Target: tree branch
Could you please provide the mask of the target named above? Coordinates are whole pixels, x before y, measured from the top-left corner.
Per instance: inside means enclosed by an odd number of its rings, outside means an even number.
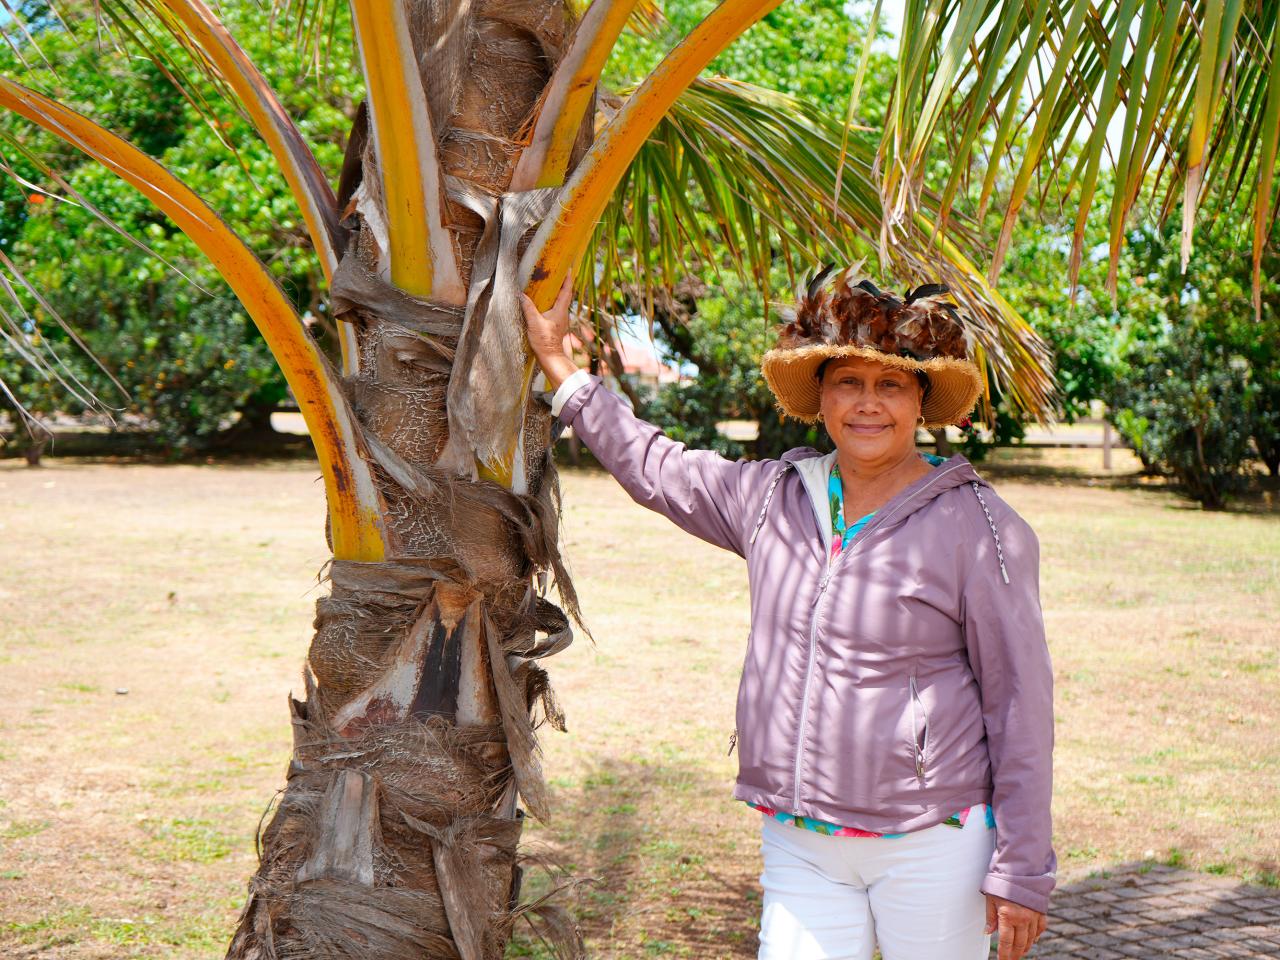
[[[17,112],[103,164],[150,199],[206,254],[248,311],[274,355],[299,404],[318,455],[326,486],[335,556],[344,559],[375,560],[384,558],[388,544],[382,517],[384,509],[368,463],[364,459],[355,421],[331,368],[304,327],[292,305],[266,269],[238,236],[193,192],[150,156],[79,114],[6,78],[0,78],[0,106]]]

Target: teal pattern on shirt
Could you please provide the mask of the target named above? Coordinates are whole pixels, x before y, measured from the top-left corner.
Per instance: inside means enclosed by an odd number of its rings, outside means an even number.
[[[833,461],[828,481],[828,499],[833,532],[831,553],[833,557],[847,547],[857,534],[876,513],[873,511],[859,518],[851,525],[846,526],[844,510],[844,500],[843,485],[838,462]],[[945,463],[945,458],[932,454],[920,452],[920,456],[935,467]]]
[[[875,510],[859,518],[852,524],[846,524],[844,512],[844,498],[843,485],[838,463],[833,461],[828,481],[828,498],[832,531],[830,561],[834,560],[837,555],[849,545],[859,532],[875,514]],[[798,815],[752,803],[748,805],[781,822],[829,836],[845,836],[892,839],[902,837],[906,834],[885,834],[871,832]],[[948,817],[942,824],[962,828],[973,808],[967,808]],[[920,456],[935,467],[946,462],[945,458],[921,451]],[[990,805],[985,805],[986,825],[989,829],[995,827],[994,812]]]

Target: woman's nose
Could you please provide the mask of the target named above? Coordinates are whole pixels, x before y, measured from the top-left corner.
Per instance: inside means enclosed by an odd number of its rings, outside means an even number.
[[[880,404],[880,398],[876,395],[874,391],[866,390],[861,390],[855,398],[855,409],[859,412],[865,412],[878,411]]]

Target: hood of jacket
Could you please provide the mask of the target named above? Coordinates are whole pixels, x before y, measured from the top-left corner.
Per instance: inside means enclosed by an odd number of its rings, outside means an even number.
[[[990,535],[997,548],[997,558],[1002,578],[1007,584],[1008,576],[1000,541],[999,528],[987,504],[982,488],[991,489],[990,484],[980,476],[965,456],[956,454],[910,485],[881,507],[863,530],[864,536],[879,528],[902,522],[913,513],[948,491],[967,484],[971,487],[987,519]],[[835,450],[824,455],[811,447],[797,447],[786,451],[780,459],[780,467],[774,481],[766,491],[751,539],[752,544],[763,521],[777,483],[790,468],[799,474],[810,503],[826,555],[830,552],[833,532],[830,521],[828,494],[829,475],[836,458]]]

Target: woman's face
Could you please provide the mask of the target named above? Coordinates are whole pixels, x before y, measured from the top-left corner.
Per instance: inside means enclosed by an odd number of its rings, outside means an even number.
[[[820,409],[825,427],[840,453],[858,460],[877,462],[890,461],[904,457],[914,448],[916,429],[921,411],[922,391],[915,373],[859,357],[833,359],[827,363],[822,376]]]

